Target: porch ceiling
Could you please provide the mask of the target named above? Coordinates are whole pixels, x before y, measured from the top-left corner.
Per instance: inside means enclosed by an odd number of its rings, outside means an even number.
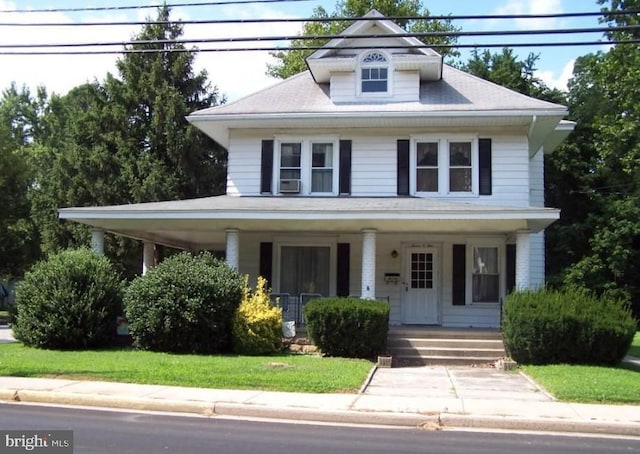
[[[219,196],[198,199],[113,206],[64,208],[60,210],[60,218],[84,224],[120,235],[186,249],[214,249],[224,247],[226,229],[237,229],[243,232],[311,232],[356,233],[364,229],[375,229],[381,233],[406,233],[410,232],[431,233],[508,233],[523,229],[535,232],[542,230],[559,217],[559,211],[550,208],[496,206],[409,197],[397,198],[332,197],[328,198],[288,197],[251,197]]]

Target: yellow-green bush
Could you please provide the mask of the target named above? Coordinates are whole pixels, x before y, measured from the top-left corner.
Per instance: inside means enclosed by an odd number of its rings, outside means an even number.
[[[259,355],[276,353],[282,349],[282,310],[271,305],[268,289],[266,287],[266,280],[259,275],[254,293],[248,286],[248,277],[245,281],[242,300],[234,315],[233,324],[233,330],[234,348],[236,353],[250,355]]]

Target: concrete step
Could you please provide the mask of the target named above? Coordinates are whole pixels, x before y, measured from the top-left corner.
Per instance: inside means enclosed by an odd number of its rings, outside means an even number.
[[[416,356],[407,356],[403,357],[393,357],[393,367],[414,366],[442,365],[459,366],[493,366],[496,360],[479,357],[469,357],[445,356],[432,356],[428,357]]]
[[[388,337],[388,344],[389,348],[409,347],[420,348],[434,347],[441,348],[454,348],[489,349],[504,349],[502,339],[456,339],[434,338],[415,338],[393,337]]]
[[[393,357],[395,365],[412,364],[441,364],[458,365],[489,364],[506,355],[501,334],[498,330],[486,329],[453,329],[400,327],[391,329],[388,336],[388,350]]]
[[[397,347],[395,348],[388,348],[392,355],[392,356],[403,357],[457,357],[461,358],[474,357],[492,359],[497,359],[505,355],[504,349],[490,349],[438,348],[423,348],[417,349],[409,347]]]
[[[389,331],[388,338],[405,338],[460,339],[488,339],[503,340],[500,331],[496,329],[483,329],[479,328],[459,329],[435,328],[428,328],[392,327]]]

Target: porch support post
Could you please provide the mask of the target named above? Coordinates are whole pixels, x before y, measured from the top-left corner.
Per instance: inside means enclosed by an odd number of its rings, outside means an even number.
[[[376,265],[376,229],[367,229],[362,231],[363,237],[361,277],[361,298],[366,299],[375,299],[376,290],[375,287]]]
[[[143,244],[143,255],[142,274],[145,275],[155,264],[155,243],[144,241]]]
[[[229,266],[237,270],[239,267],[239,230],[235,229],[226,229],[226,261]]]
[[[104,255],[104,231],[101,229],[94,229],[90,232],[92,233],[91,244],[91,248],[95,253],[100,255]]]
[[[516,232],[516,273],[515,282],[516,290],[526,290],[531,288],[530,275],[531,236],[530,230],[520,230]]]

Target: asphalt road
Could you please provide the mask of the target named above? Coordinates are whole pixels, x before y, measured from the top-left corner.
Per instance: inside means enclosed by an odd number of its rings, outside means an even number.
[[[640,452],[640,440],[540,435],[446,431],[440,432],[412,429],[395,429],[248,421],[160,414],[149,414],[36,406],[21,404],[0,404],[0,430],[74,430],[74,453],[231,453],[235,454],[254,453],[266,454],[301,453],[462,453],[466,454],[533,453],[566,453],[587,454]]]

